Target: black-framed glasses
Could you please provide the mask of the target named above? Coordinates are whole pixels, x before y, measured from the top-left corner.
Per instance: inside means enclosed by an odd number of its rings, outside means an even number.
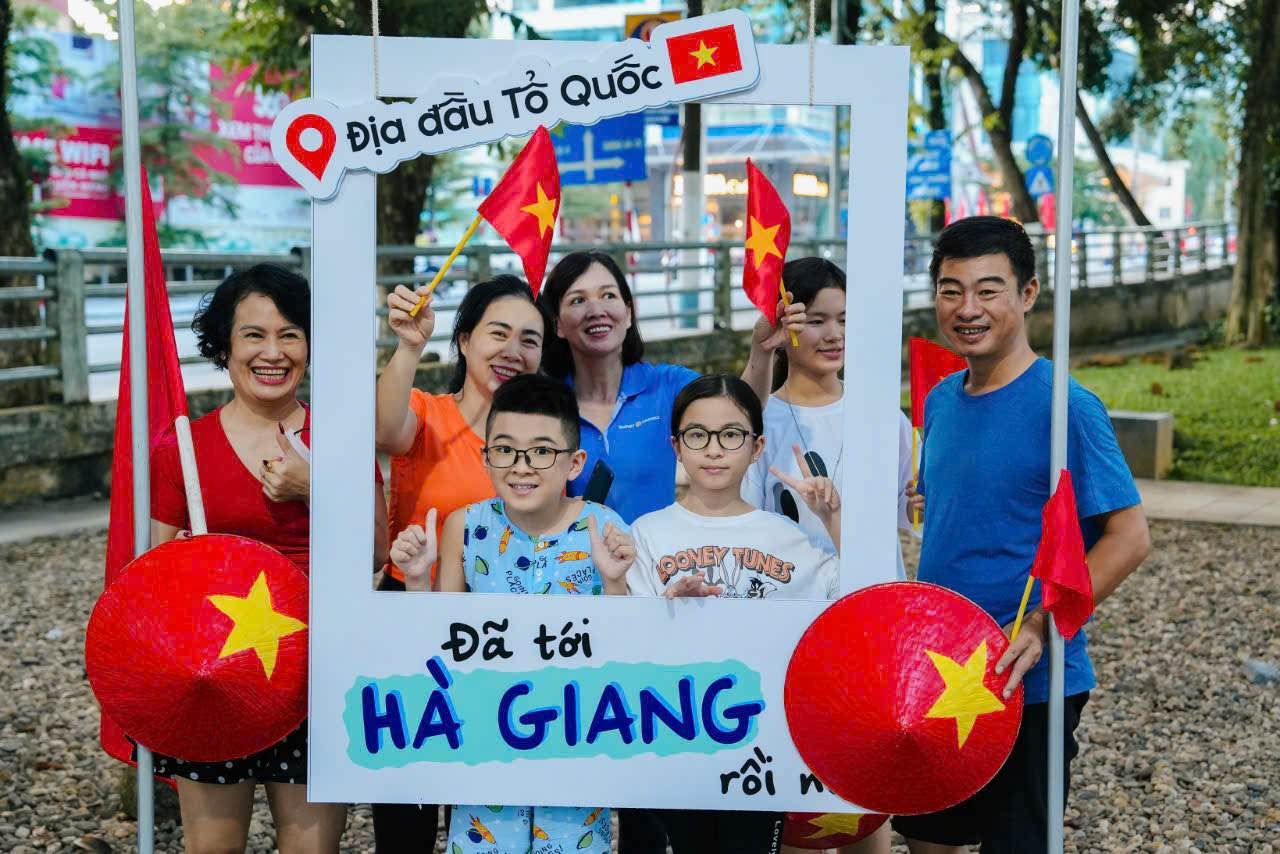
[[[518,449],[508,445],[485,446],[482,451],[486,463],[493,468],[503,469],[513,467],[522,455],[529,467],[536,470],[545,470],[554,466],[560,454],[572,453],[574,449],[562,449],[545,446],[537,446],[526,449]]]
[[[690,427],[680,431],[676,434],[687,449],[694,450],[702,450],[708,447],[713,436],[724,451],[731,451],[739,449],[745,444],[747,438],[756,434],[738,427],[728,427],[717,430],[710,430],[700,427]]]

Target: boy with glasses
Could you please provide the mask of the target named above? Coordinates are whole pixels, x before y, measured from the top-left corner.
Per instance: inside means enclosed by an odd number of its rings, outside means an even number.
[[[626,572],[634,557],[634,545],[621,518],[607,507],[565,495],[566,484],[581,472],[587,455],[579,447],[579,413],[572,391],[561,382],[537,375],[520,375],[509,380],[496,391],[487,421],[483,457],[497,497],[456,510],[446,519],[439,545],[440,589],[445,592],[501,592],[543,594],[627,595]],[[609,853],[612,839],[609,810],[586,807],[501,807],[460,805],[453,808],[449,830],[450,852],[546,852],[564,850]],[[437,555],[435,509],[429,510],[425,526],[413,525],[402,531],[391,548],[391,558],[404,570],[407,590],[429,590],[428,572]]]

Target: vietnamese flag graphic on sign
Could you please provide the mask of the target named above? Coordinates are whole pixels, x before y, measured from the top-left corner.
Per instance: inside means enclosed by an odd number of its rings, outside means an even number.
[[[869,587],[842,598],[821,614],[804,633],[789,663],[784,688],[784,704],[789,730],[802,759],[829,791],[862,808],[884,814],[909,815],[939,811],[967,799],[993,778],[1011,752],[1021,722],[1023,695],[1021,684],[1007,700],[1002,695],[1010,674],[994,672],[1009,642],[995,620],[970,600],[940,586],[915,582],[897,582]]]
[[[929,392],[943,379],[955,372],[968,369],[966,360],[948,349],[926,339],[914,337],[909,340],[909,359],[911,414],[911,425],[918,429],[924,426],[924,405]]]
[[[777,324],[777,304],[781,296],[782,272],[791,232],[791,224],[789,212],[776,190],[762,172],[748,158],[746,166],[748,187],[746,235],[743,275],[743,288],[749,298],[769,320],[772,326]]]
[[[554,225],[560,206],[560,190],[559,171],[551,139],[545,127],[539,126],[498,183],[478,208],[478,212],[504,239],[521,258],[528,283],[536,297],[541,286],[554,233]]]
[[[1070,472],[1063,468],[1056,490],[1043,509],[1041,537],[1030,574],[1041,581],[1041,604],[1053,616],[1057,629],[1065,639],[1071,639],[1088,620],[1094,609],[1093,591]]]
[[[741,54],[734,25],[723,25],[672,37],[666,41],[674,82],[681,84],[739,71],[743,68]]]

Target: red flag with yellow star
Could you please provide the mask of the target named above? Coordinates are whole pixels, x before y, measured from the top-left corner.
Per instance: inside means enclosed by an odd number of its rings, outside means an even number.
[[[300,725],[306,713],[308,579],[292,561],[260,542],[237,536],[212,534],[172,540],[151,550],[129,564],[102,594],[92,613],[86,633],[85,662],[91,686],[104,711],[134,739],[157,752],[190,761],[220,761],[248,756],[277,742]]]
[[[748,187],[746,235],[743,281],[743,288],[749,298],[773,324],[777,324],[777,304],[781,295],[782,270],[791,235],[791,224],[788,210],[774,187],[759,169],[748,159],[746,165]]]
[[[997,623],[971,600],[939,586],[913,582],[897,582],[865,588],[841,599],[825,610],[803,635],[788,666],[784,690],[784,704],[790,733],[802,759],[827,789],[855,805],[880,813],[907,815],[936,812],[967,799],[990,781],[1007,759],[1019,730],[1023,700],[1021,685],[1007,700],[1001,695],[1009,676],[993,670],[1009,643]]]
[[[498,183],[478,208],[478,212],[504,239],[521,258],[528,283],[536,296],[542,284],[560,204],[560,177],[553,144],[545,127],[539,126]]]
[[[1054,493],[1044,507],[1042,515],[1042,534],[1030,574],[1041,581],[1041,605],[1053,616],[1057,629],[1065,639],[1071,639],[1088,620],[1094,609],[1093,591],[1070,472],[1063,468]]]
[[[668,38],[666,42],[674,83],[680,84],[734,72],[741,71],[743,67],[735,29],[731,24],[706,29]]]

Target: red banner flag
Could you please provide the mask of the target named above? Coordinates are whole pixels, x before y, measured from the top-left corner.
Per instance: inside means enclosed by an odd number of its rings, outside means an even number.
[[[542,284],[560,205],[560,177],[553,144],[545,127],[539,126],[502,178],[477,209],[480,215],[487,220],[521,258],[528,283],[536,296]]]
[[[164,271],[156,233],[155,214],[145,169],[141,179],[145,284],[145,326],[142,331],[147,341],[147,379],[149,447],[154,448],[159,438],[171,428],[176,417],[187,412],[187,404],[177,351]],[[130,408],[129,319],[126,307],[113,452],[109,525],[105,566],[104,590],[134,557],[132,425]],[[107,754],[123,761],[130,761],[132,746],[126,739],[123,730],[104,714],[100,718],[100,741]]]
[[[1041,581],[1041,603],[1043,608],[1053,615],[1057,628],[1064,638],[1071,639],[1088,620],[1094,609],[1093,591],[1070,472],[1063,468],[1056,491],[1044,507],[1042,518],[1042,534],[1030,574]]]
[[[922,428],[924,421],[924,403],[929,393],[942,379],[955,372],[967,369],[967,361],[946,348],[925,339],[913,337],[909,341],[909,363],[911,410],[911,422],[914,428]]]
[[[790,214],[776,190],[762,172],[748,158],[746,167],[748,185],[746,236],[743,276],[743,289],[749,298],[773,324],[777,324],[777,304],[780,298],[782,272],[791,232]]]
[[[730,24],[697,31],[669,38],[666,42],[672,69],[673,79],[676,85],[743,70],[741,56],[734,27]]]

